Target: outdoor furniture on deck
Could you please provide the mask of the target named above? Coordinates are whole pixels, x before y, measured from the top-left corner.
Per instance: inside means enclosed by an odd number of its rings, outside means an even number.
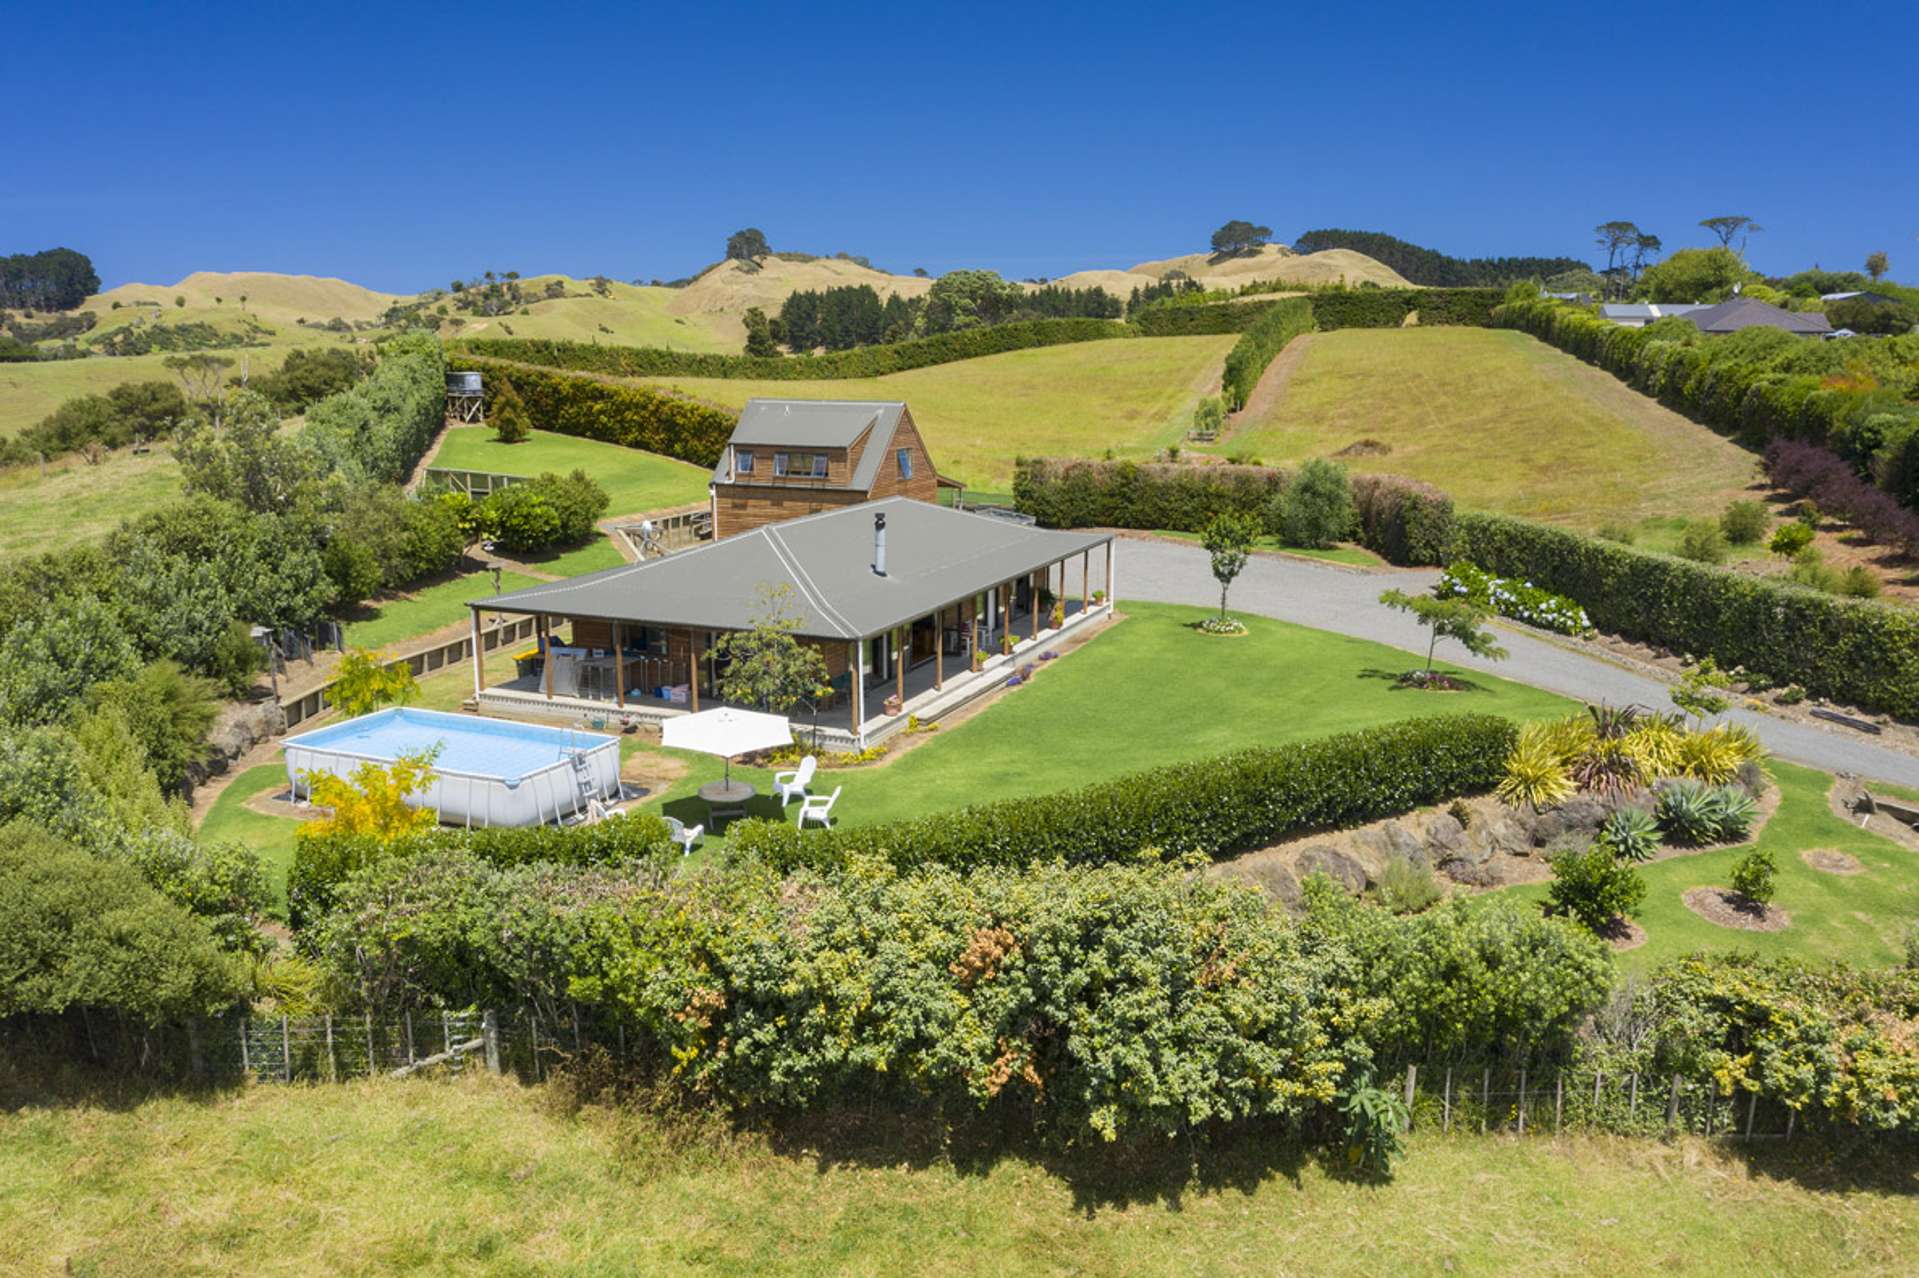
[[[665,817],[671,839],[682,848],[682,856],[690,854],[696,842],[700,840],[704,831],[704,825],[698,825],[688,828],[680,820],[670,817]]]
[[[717,829],[723,820],[747,816],[747,805],[757,794],[756,788],[746,782],[721,781],[709,783],[699,788],[698,796],[708,804],[710,818]]]
[[[817,821],[824,826],[830,826],[830,814],[843,788],[839,786],[828,796],[805,796],[795,824],[802,830],[809,819]]]
[[[805,799],[817,768],[817,758],[809,753],[796,770],[777,772],[774,779],[782,809],[795,798]]]

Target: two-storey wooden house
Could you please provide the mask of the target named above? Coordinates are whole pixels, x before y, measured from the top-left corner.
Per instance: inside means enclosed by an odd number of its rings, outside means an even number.
[[[712,476],[710,497],[715,538],[730,537],[768,524],[881,498],[902,497],[937,503],[939,486],[959,486],[939,476],[907,406],[902,402],[753,399],[749,401]]]

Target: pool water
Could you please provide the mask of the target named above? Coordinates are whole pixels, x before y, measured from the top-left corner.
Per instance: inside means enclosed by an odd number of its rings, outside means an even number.
[[[558,728],[400,707],[378,712],[291,738],[287,744],[386,762],[438,746],[433,768],[439,772],[483,776],[516,783],[533,773],[567,759],[575,752],[617,741],[613,737]]]

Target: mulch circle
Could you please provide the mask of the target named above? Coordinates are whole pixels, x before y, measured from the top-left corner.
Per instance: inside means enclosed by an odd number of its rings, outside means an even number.
[[[1609,943],[1615,952],[1622,952],[1638,948],[1647,942],[1648,936],[1645,930],[1635,922],[1622,916],[1618,916],[1598,934]]]
[[[1865,867],[1858,859],[1848,854],[1830,849],[1811,849],[1800,852],[1802,860],[1811,868],[1830,874],[1849,876],[1864,873]]]
[[[1781,931],[1791,923],[1789,913],[1775,906],[1756,907],[1729,889],[1715,886],[1693,888],[1684,893],[1682,899],[1687,908],[1710,923],[1731,929],[1762,932]]]

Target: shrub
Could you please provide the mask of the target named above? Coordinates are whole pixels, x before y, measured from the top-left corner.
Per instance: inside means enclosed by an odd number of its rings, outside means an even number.
[[[1726,538],[1718,524],[1701,520],[1690,522],[1683,530],[1677,551],[1680,557],[1696,562],[1716,565],[1724,562],[1730,552]]]
[[[418,697],[418,687],[410,666],[404,661],[387,663],[382,654],[365,648],[352,648],[344,654],[336,670],[334,681],[327,691],[327,701],[345,718],[358,717],[386,705],[405,705]]]
[[[1601,525],[1596,533],[1596,537],[1624,545],[1633,545],[1636,539],[1636,531],[1631,525],[1619,522],[1608,522]]]
[[[1573,600],[1533,586],[1530,582],[1493,576],[1462,560],[1452,564],[1435,585],[1434,593],[1441,597],[1462,597],[1500,615],[1563,634],[1584,635],[1590,632],[1591,626],[1584,609]]]
[[[1515,576],[1579,599],[1598,629],[1675,651],[1713,655],[1722,666],[1761,672],[1780,684],[1798,684],[1812,694],[1903,717],[1919,717],[1919,616],[1884,604],[1836,598],[1770,580],[1645,553],[1557,529],[1499,516],[1460,513],[1452,521],[1461,555],[1497,574]]]
[[[1736,861],[1731,874],[1731,886],[1733,891],[1753,905],[1763,907],[1772,900],[1775,890],[1776,863],[1769,853],[1755,849]]]
[[[374,371],[357,384],[310,405],[298,442],[327,461],[329,470],[374,481],[399,482],[407,478],[443,425],[445,410],[445,363],[439,342],[428,334],[408,333],[386,341]]]
[[[1296,337],[1312,330],[1314,326],[1312,302],[1305,298],[1293,298],[1275,302],[1261,311],[1226,357],[1222,377],[1223,392],[1230,408],[1242,408],[1274,357]]]
[[[525,405],[509,379],[501,377],[493,389],[490,417],[496,440],[505,443],[524,442],[530,434],[531,424]]]
[[[274,896],[260,854],[237,843],[203,845],[184,835],[163,831],[148,831],[132,841],[129,860],[161,895],[201,921],[222,949],[237,953],[261,954],[270,947],[256,926],[271,906]]]
[[[1379,905],[1396,914],[1411,914],[1426,910],[1443,897],[1444,892],[1431,866],[1414,862],[1404,856],[1394,855],[1388,859],[1375,890]]]
[[[855,854],[873,854],[903,865],[1019,865],[1057,859],[1079,864],[1130,860],[1151,847],[1170,857],[1192,853],[1212,857],[1272,843],[1291,832],[1356,824],[1492,788],[1515,738],[1511,722],[1491,716],[1463,715],[1416,719],[1285,746],[1260,748],[1163,767],[1070,791],[1005,800],[889,824],[801,833],[785,822],[743,821],[731,827],[728,850],[744,859],[760,859],[779,869],[840,864]]]
[[[1739,841],[1747,835],[1757,814],[1756,803],[1742,791],[1730,786],[1710,786],[1689,777],[1667,783],[1660,788],[1656,812],[1658,824],[1671,842],[1694,846],[1711,843]]]
[[[1867,566],[1854,564],[1845,570],[1839,586],[1839,593],[1856,598],[1871,599],[1879,597],[1883,588],[1880,580]]]
[[[181,789],[192,768],[208,756],[207,735],[220,710],[212,682],[186,673],[174,662],[163,660],[149,664],[129,678],[101,681],[87,690],[86,701],[95,708],[111,706],[138,744],[160,787],[170,791]],[[249,645],[256,653],[260,649],[249,640]]]
[[[1854,467],[1829,450],[1800,440],[1777,440],[1766,449],[1766,465],[1774,481],[1795,494],[1811,498],[1823,512],[1847,521],[1875,542],[1919,555],[1919,513],[1901,506],[1894,496],[1860,478]]]
[[[1548,904],[1553,913],[1573,918],[1596,934],[1611,929],[1616,919],[1636,913],[1647,891],[1643,878],[1628,864],[1622,863],[1609,848],[1596,844],[1583,851],[1567,850],[1550,858],[1553,880],[1548,890]]]
[[[487,375],[487,384],[492,387],[510,373],[512,385],[543,430],[640,449],[710,467],[718,460],[737,420],[735,415],[671,392],[645,387],[604,382],[593,378],[520,365],[511,365],[463,354],[452,359],[449,367],[459,371],[481,371]],[[590,352],[620,349],[592,346],[581,348]],[[817,362],[779,360],[774,364]],[[733,357],[695,356],[703,360]],[[495,342],[482,345],[521,345]]]
[[[1319,329],[1400,327],[1415,312],[1421,325],[1448,325],[1491,326],[1495,309],[1503,300],[1502,290],[1494,288],[1377,289],[1374,288],[1317,290],[1311,297],[1313,319]]]
[[[1355,529],[1357,518],[1350,482],[1345,467],[1321,457],[1306,462],[1276,497],[1276,532],[1286,545],[1310,548],[1326,548],[1350,536]]]
[[[1659,847],[1659,828],[1652,815],[1639,808],[1625,807],[1613,811],[1602,824],[1597,840],[1598,844],[1620,859],[1635,862],[1644,862],[1652,859]]]
[[[1774,532],[1768,543],[1769,550],[1774,554],[1789,559],[1796,559],[1801,553],[1810,548],[1815,536],[1815,529],[1802,521],[1782,525]]]
[[[556,546],[578,545],[594,535],[596,522],[610,502],[600,484],[578,468],[565,478],[547,472],[526,483],[515,484],[496,490],[475,509],[475,519],[485,537],[501,549],[514,554],[536,553]]]
[[[1528,723],[1520,731],[1514,747],[1505,763],[1494,793],[1500,800],[1512,806],[1527,804],[1538,810],[1553,806],[1571,795],[1575,788],[1568,767],[1564,761],[1551,723]]]
[[[1736,545],[1756,544],[1763,538],[1772,521],[1770,513],[1762,501],[1743,499],[1732,502],[1720,516],[1720,528],[1729,542]]]
[[[1800,586],[1830,594],[1842,594],[1845,578],[1842,572],[1825,563],[1823,556],[1816,547],[1808,545],[1793,556],[1792,563],[1786,575],[1787,579]]]
[[[1212,335],[1249,332],[1275,307],[1285,303],[1281,300],[1246,302],[1223,301],[1203,304],[1156,305],[1139,308],[1129,316],[1129,325],[1145,336],[1158,337]]]
[[[1446,493],[1426,483],[1397,476],[1360,474],[1351,478],[1359,525],[1359,542],[1394,564],[1405,566],[1445,564],[1453,552],[1454,507]]]

